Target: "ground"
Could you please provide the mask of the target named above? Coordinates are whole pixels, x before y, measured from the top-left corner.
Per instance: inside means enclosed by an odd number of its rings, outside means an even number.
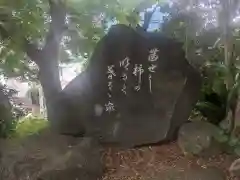
[[[183,180],[184,173],[188,170],[195,167],[201,167],[205,168],[212,167],[217,167],[222,169],[227,175],[229,180],[236,180],[233,178],[231,179],[228,172],[228,169],[233,161],[234,157],[227,155],[222,154],[215,157],[207,158],[189,157],[185,157],[181,152],[176,142],[165,145],[152,147],[148,147],[137,149],[124,150],[120,150],[116,148],[107,148],[104,154],[103,160],[105,161],[106,167],[106,173],[102,180],[149,180],[179,180]]]
[[[39,175],[48,172],[56,173],[55,170],[62,169],[63,172],[70,167],[78,167],[91,169],[91,173],[97,171],[99,168],[99,176],[102,172],[100,158],[101,154],[96,152],[97,156],[93,156],[94,149],[98,152],[103,150],[102,161],[104,163],[105,173],[101,180],[221,180],[221,178],[216,178],[215,172],[213,178],[204,171],[206,178],[195,178],[195,173],[199,175],[199,171],[191,171],[200,168],[208,171],[212,167],[220,168],[220,175],[224,173],[228,176],[228,180],[239,180],[230,177],[228,170],[231,164],[237,158],[232,156],[224,154],[209,158],[191,157],[184,156],[181,151],[176,142],[170,143],[165,145],[124,150],[117,148],[100,147],[98,148],[87,143],[82,139],[77,139],[70,137],[55,135],[46,132],[47,133],[42,133],[41,136],[34,136],[23,141],[20,145],[12,140],[9,143],[13,145],[8,147],[6,142],[2,142],[1,147],[5,147],[2,152],[1,169],[6,173],[0,173],[0,180],[18,180],[27,175],[31,174],[31,180],[36,180]],[[188,172],[193,172],[194,178],[189,178]],[[84,138],[87,142],[92,138]],[[3,174],[7,178],[2,178],[1,174]],[[82,177],[81,172],[78,177]],[[8,178],[13,176],[13,178]]]

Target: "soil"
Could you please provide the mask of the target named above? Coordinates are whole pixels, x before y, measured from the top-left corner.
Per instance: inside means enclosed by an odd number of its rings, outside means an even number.
[[[176,142],[175,142],[164,145],[152,146],[129,149],[125,150],[114,147],[109,148],[105,146],[102,160],[106,168],[105,173],[101,180],[186,180],[184,174],[192,169],[202,167],[200,168],[205,168],[216,167],[221,169],[228,176],[228,180],[240,180],[240,179],[230,177],[228,170],[232,162],[238,158],[225,154],[223,154],[207,158],[192,156],[184,156],[181,151]],[[54,147],[52,151],[41,152],[49,158],[50,157],[59,157],[63,154],[56,154],[54,151]],[[14,156],[8,157],[11,159],[12,157],[14,162],[21,162],[22,157],[21,153],[21,149],[17,150],[15,149],[19,156],[21,160]],[[54,140],[54,143],[60,143],[57,147],[67,147],[62,138],[58,140]],[[54,139],[48,138],[54,136],[42,136],[42,140],[45,142],[47,137],[48,141],[52,143]],[[45,145],[39,146],[43,141],[38,141],[38,146],[45,150],[46,143],[43,143]],[[28,153],[31,157],[35,154]],[[50,145],[48,144],[46,149],[49,149]],[[54,156],[48,152],[54,152]],[[30,152],[31,148],[26,148]],[[215,180],[207,178],[206,180]],[[62,152],[66,151],[63,149]],[[197,180],[195,179],[189,179],[192,180]],[[31,143],[32,147],[34,145]],[[11,160],[9,163],[11,164]]]
[[[103,160],[106,166],[106,173],[102,179],[105,180],[171,180],[184,180],[184,173],[189,170],[196,167],[200,167],[204,168],[215,167],[219,168],[225,172],[229,180],[237,180],[237,178],[231,178],[229,174],[228,169],[235,158],[229,155],[223,154],[213,157],[209,158],[191,157],[187,157],[183,155],[176,142],[165,145],[158,146],[152,147],[147,147],[135,149],[122,150],[117,148],[106,148],[104,153]]]

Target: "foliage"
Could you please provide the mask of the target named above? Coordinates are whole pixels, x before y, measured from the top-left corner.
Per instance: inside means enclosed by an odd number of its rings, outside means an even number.
[[[1,88],[1,92],[2,90],[3,92],[8,98],[11,104],[12,108],[12,117],[15,121],[16,120],[20,117],[21,117],[25,116],[27,112],[21,107],[14,102],[14,96],[18,93],[17,90],[10,88],[5,85],[4,84]]]
[[[238,1],[211,1],[207,0],[195,1],[196,0],[186,1],[175,1],[172,6],[164,7],[163,11],[168,13],[161,28],[162,32],[169,36],[177,39],[183,43],[186,54],[186,58],[202,73],[203,79],[202,93],[200,99],[195,108],[198,111],[211,122],[218,125],[223,119],[228,119],[229,123],[229,133],[233,131],[234,126],[235,112],[237,104],[239,85],[239,67],[237,59],[239,59],[239,22],[232,22],[232,19],[235,19],[240,9]]]
[[[222,66],[220,61],[219,64],[215,64],[215,67],[211,66],[206,66],[205,69],[209,72],[211,72],[211,76],[210,74],[204,74],[204,78],[203,85],[201,91],[202,92],[199,101],[196,106],[196,109],[201,112],[201,113],[204,117],[208,118],[209,122],[210,122],[217,125],[226,117],[227,105],[228,92],[225,85],[223,79],[225,74],[221,74],[220,69],[220,67],[218,70],[218,66]]]
[[[16,95],[16,90],[9,88],[8,87],[4,85],[0,85],[1,100],[2,102],[0,103],[2,103],[0,107],[2,121],[1,119],[0,124],[0,136],[1,138],[5,138],[9,136],[14,130],[16,122],[15,121],[13,118],[13,114],[11,111],[11,98],[12,98],[15,93]]]
[[[49,1],[45,0],[35,0],[31,1],[21,0],[17,2],[10,0],[4,0],[0,2],[1,13],[0,14],[0,36],[2,40],[0,44],[0,55],[1,59],[0,68],[5,75],[10,76],[20,76],[27,78],[36,78],[36,74],[38,70],[36,66],[26,54],[26,41],[37,44],[38,48],[42,48],[45,42],[46,36],[49,31],[50,19],[51,17],[49,13],[50,9]],[[111,22],[116,21],[122,23],[129,24],[130,22],[129,16],[137,16],[132,14],[131,14],[136,6],[139,4],[139,10],[143,11],[146,7],[150,7],[155,1],[147,1],[144,3],[140,3],[142,1],[130,1],[104,0],[83,0],[79,1],[73,0],[68,0],[65,5],[67,10],[67,29],[64,31],[60,54],[60,61],[65,62],[76,60],[75,57],[79,57],[87,54],[90,55],[97,42],[104,34]],[[81,61],[81,57],[77,59]]]
[[[23,118],[17,122],[15,131],[14,132],[12,135],[12,137],[23,138],[27,136],[37,134],[49,126],[49,122],[46,120],[41,118],[31,117],[25,117]]]
[[[10,136],[14,133],[16,125],[16,121],[14,119],[10,121],[5,121],[0,123],[0,138],[6,138]]]
[[[23,117],[23,116],[27,115],[27,113],[25,109],[24,109],[20,106],[14,102],[14,96],[18,93],[17,90],[10,88],[5,85],[3,85],[0,87],[0,91],[2,91],[8,98],[11,104],[12,108],[12,118],[15,120],[19,119],[19,117]]]
[[[27,115],[28,111],[29,110],[27,110],[19,105],[18,105],[14,103],[13,104],[12,111],[14,120],[16,120],[16,121],[20,118],[21,118]]]
[[[228,131],[220,130],[218,136],[215,137],[215,138],[218,142],[222,144],[222,150],[226,153],[230,154],[234,154],[238,156],[240,156],[240,139],[237,137],[233,135],[229,136],[230,135],[226,132]]]

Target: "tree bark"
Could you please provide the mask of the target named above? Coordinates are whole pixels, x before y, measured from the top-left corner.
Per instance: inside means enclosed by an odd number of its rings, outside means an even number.
[[[37,45],[30,42],[29,40],[25,39],[25,43],[24,50],[29,58],[37,64],[39,68],[39,78],[44,94],[46,100],[47,112],[48,119],[53,122],[55,115],[54,117],[55,110],[54,103],[53,103],[56,97],[61,90],[61,86],[59,72],[59,54],[60,44],[62,39],[63,33],[66,28],[66,12],[65,1],[61,0],[48,0],[49,4],[49,12],[51,19],[49,30],[47,36],[45,40],[45,45],[43,49],[39,49]],[[11,37],[11,33],[7,32],[1,25],[0,27],[0,33],[2,38],[5,39]]]
[[[27,54],[31,59],[33,61],[38,65],[39,69],[39,79],[42,86],[43,91],[46,101],[47,112],[48,120],[55,121],[55,117],[56,109],[54,105],[55,100],[61,90],[61,85],[59,71],[59,54],[60,44],[62,39],[63,33],[66,28],[65,23],[66,15],[66,11],[64,3],[60,0],[56,1],[57,0],[49,0],[50,10],[51,21],[48,34],[45,41],[45,45],[42,50],[40,50],[29,42],[26,43],[26,50]]]
[[[61,86],[59,72],[58,63],[57,59],[51,59],[47,56],[43,57],[45,58],[44,61],[48,61],[49,62],[41,63],[39,66],[39,79],[42,86],[43,91],[46,102],[47,112],[48,120],[53,121],[54,119],[54,115],[55,111],[53,105],[54,107],[54,103],[53,103],[58,94],[61,90]]]

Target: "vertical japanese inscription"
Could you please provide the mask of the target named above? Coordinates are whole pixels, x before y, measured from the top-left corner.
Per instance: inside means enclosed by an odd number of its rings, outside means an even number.
[[[109,65],[107,68],[107,73],[106,71],[108,82],[107,80],[108,88],[108,93],[107,93],[109,100],[108,98],[108,103],[105,104],[105,111],[109,113],[116,111],[114,103],[112,101],[113,81],[114,77],[116,77],[115,66],[116,65]],[[159,50],[157,48],[153,48],[149,50],[148,61],[149,65],[147,71],[148,69],[149,88],[149,92],[152,93],[152,78],[154,73],[156,73],[157,66],[157,62],[159,58],[158,54]],[[127,96],[127,87],[126,83],[128,78],[128,72],[130,64],[130,57],[126,57],[118,62],[121,69],[122,67],[123,69],[121,76],[121,80],[123,81],[123,85],[121,89],[122,93],[126,94]],[[137,83],[134,87],[135,92],[136,91],[140,91],[141,90],[142,80],[143,73],[145,73],[145,71],[143,67],[143,64],[134,64],[133,70],[133,74],[137,79]]]
[[[156,63],[159,58],[160,57],[156,54],[160,51],[156,48],[154,48],[149,51],[148,61],[151,63],[149,67],[148,66],[149,76],[149,90],[151,94],[152,92],[152,74],[156,72],[157,64],[158,63]]]
[[[134,71],[133,70],[133,75],[136,76],[138,81],[136,86],[133,88],[137,91],[140,91],[142,82],[142,75],[144,72],[143,65],[141,64],[135,64]]]
[[[130,61],[129,57],[128,57],[124,58],[124,59],[120,61],[120,67],[124,68],[124,70],[121,76],[121,78],[124,82],[123,86],[121,90],[126,96],[127,92],[126,90],[127,90],[126,83],[128,76],[127,77],[128,68],[129,64],[130,66]]]
[[[108,87],[108,97],[109,99],[107,104],[105,104],[105,108],[106,112],[112,113],[111,112],[115,111],[115,107],[114,103],[113,103],[111,98],[112,98],[113,81],[113,77],[117,76],[116,75],[115,70],[114,72],[114,68],[115,66],[113,65],[111,65],[107,67],[107,71]]]

